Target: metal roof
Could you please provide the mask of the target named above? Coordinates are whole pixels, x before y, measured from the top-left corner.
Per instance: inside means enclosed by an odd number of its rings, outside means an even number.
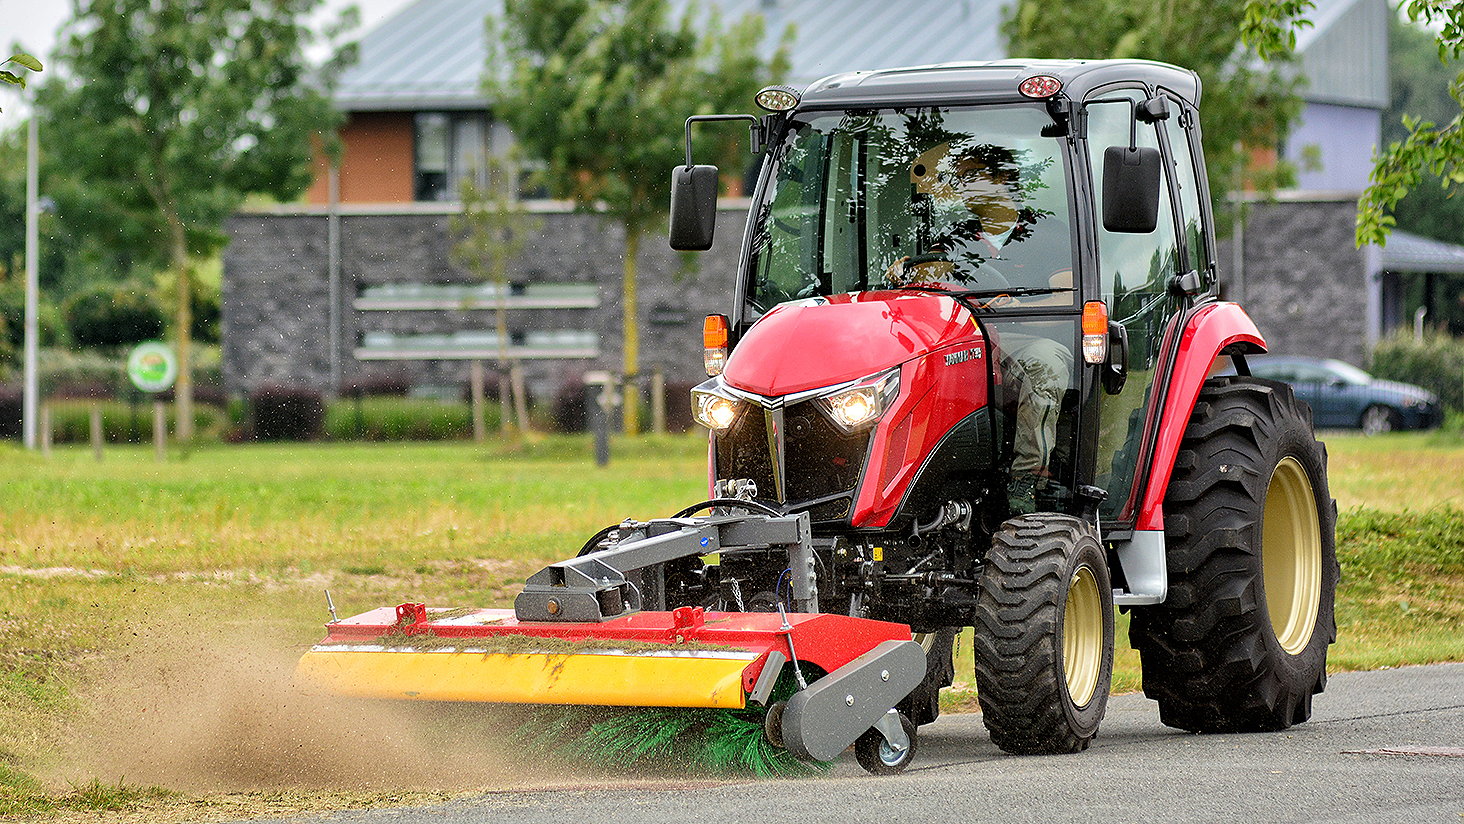
[[[799,86],[838,72],[1001,58],[1004,52],[999,26],[1008,0],[704,0],[670,0],[674,19],[694,7],[704,14],[714,9],[726,25],[752,13],[764,15],[766,36],[762,51],[768,57],[775,51],[788,25],[794,24],[795,38],[788,81]],[[488,104],[480,86],[486,54],[484,19],[501,11],[501,0],[415,0],[365,34],[360,43],[360,60],[342,75],[334,98],[341,108],[354,111],[444,108],[482,108]]]
[[[801,86],[836,73],[1006,58],[1000,23],[1011,0],[669,0],[674,18],[695,7],[701,15],[715,10],[726,24],[756,13],[766,18],[763,54],[770,57],[790,24],[795,32],[788,82]],[[480,84],[486,60],[485,18],[501,12],[502,0],[415,0],[367,32],[360,42],[360,60],[341,76],[335,97],[340,108],[353,111],[482,108],[488,105]],[[1383,108],[1387,102],[1387,0],[1316,0],[1316,7],[1307,13],[1314,26],[1297,33],[1301,67],[1310,81],[1303,95],[1307,100]]]
[[[1464,246],[1446,243],[1395,229],[1391,233],[1386,244],[1381,251],[1381,269],[1385,271],[1402,272],[1430,272],[1460,274],[1464,272]]]
[[[1316,7],[1305,14],[1313,25],[1297,33],[1297,45],[1301,71],[1308,81],[1301,94],[1306,101],[1384,109],[1389,101],[1388,62],[1388,16],[1391,12],[1387,0],[1315,0]]]

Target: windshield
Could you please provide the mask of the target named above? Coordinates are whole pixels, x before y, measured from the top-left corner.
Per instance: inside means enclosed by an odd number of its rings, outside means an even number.
[[[1005,306],[1073,304],[1072,258],[1062,140],[1040,137],[1040,128],[1053,122],[1041,105],[1028,104],[978,107],[935,107],[806,114],[792,121],[775,158],[776,170],[762,201],[754,227],[751,260],[753,281],[748,298],[760,312],[788,300],[873,289],[933,283],[968,290],[1059,291],[1001,302]]]

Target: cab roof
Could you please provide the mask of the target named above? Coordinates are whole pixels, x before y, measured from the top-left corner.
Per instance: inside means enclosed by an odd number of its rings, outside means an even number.
[[[1055,77],[1063,84],[1059,95],[1081,102],[1094,89],[1117,83],[1142,83],[1151,91],[1161,87],[1198,107],[1201,81],[1193,71],[1157,61],[1118,59],[1092,60],[1060,60],[1012,59],[996,61],[966,62],[835,74],[812,83],[803,93],[798,109],[841,108],[856,106],[925,105],[949,103],[1025,100],[1017,88],[1029,77],[1043,75]]]

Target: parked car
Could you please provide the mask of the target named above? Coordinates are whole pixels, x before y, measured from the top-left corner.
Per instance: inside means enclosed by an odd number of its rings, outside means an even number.
[[[1437,396],[1419,386],[1375,378],[1356,366],[1338,360],[1291,356],[1264,355],[1247,357],[1251,373],[1258,377],[1282,381],[1292,385],[1297,397],[1311,406],[1316,428],[1359,428],[1368,435],[1397,430],[1434,428],[1442,423],[1443,411]]]

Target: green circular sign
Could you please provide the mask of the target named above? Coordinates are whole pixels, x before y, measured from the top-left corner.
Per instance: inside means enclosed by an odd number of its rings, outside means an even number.
[[[138,344],[129,355],[127,367],[130,380],[140,390],[146,392],[161,392],[170,389],[174,384],[178,375],[178,361],[171,348],[162,342],[151,341]]]

